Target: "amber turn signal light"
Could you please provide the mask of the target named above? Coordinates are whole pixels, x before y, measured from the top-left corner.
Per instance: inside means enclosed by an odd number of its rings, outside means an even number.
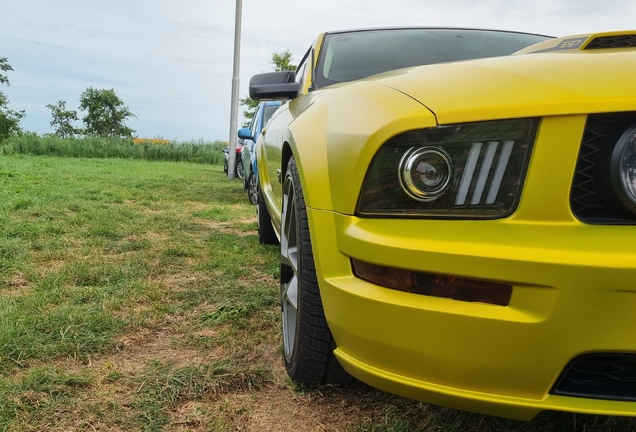
[[[375,265],[352,259],[353,268],[356,276],[371,283],[384,287],[411,293],[470,302],[477,302],[502,306],[508,306],[512,292],[512,286],[508,285],[462,278],[424,273]]]

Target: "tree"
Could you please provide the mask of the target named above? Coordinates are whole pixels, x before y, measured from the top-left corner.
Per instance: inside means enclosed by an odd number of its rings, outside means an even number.
[[[255,114],[255,110],[259,103],[259,101],[251,99],[249,96],[239,99],[240,105],[248,107],[243,111],[243,116],[247,119],[246,124],[242,125],[245,127],[249,126],[250,121]]]
[[[269,63],[273,65],[275,72],[286,71],[295,71],[298,67],[292,64],[292,55],[288,48],[284,52],[274,52],[272,55],[272,61]],[[253,118],[257,105],[258,107],[259,101],[252,100],[249,96],[239,99],[239,104],[248,108],[242,112],[247,121],[245,126],[249,125],[249,121]]]
[[[24,110],[18,111],[10,110],[8,107],[8,99],[4,93],[0,91],[0,141],[14,135],[19,135],[22,131],[19,126],[20,120],[26,115]],[[0,70],[4,72],[13,71],[6,57],[0,57]],[[0,84],[10,85],[10,83],[7,75],[0,73]]]
[[[123,123],[130,118],[137,118],[115,93],[114,89],[96,89],[89,87],[81,94],[79,110],[86,111],[86,114],[82,120],[85,126],[84,131],[86,135],[105,137],[113,137],[130,138],[135,131]]]
[[[288,48],[284,52],[277,52],[273,53],[272,57],[272,61],[270,62],[274,67],[274,71],[278,72],[283,71],[295,71],[298,67],[295,65],[291,64],[292,59],[292,55]]]
[[[14,70],[8,63],[8,59],[5,57],[0,57],[0,70],[4,72],[12,71]],[[9,81],[7,76],[3,74],[0,74],[0,84],[4,84],[9,85]]]
[[[5,93],[0,92],[0,141],[15,135],[20,135],[22,131],[19,125],[21,119],[26,115],[24,110],[18,111],[10,110],[8,107],[8,100],[4,94]]]
[[[66,101],[60,100],[54,105],[52,103],[45,106],[51,110],[52,120],[50,124],[55,130],[54,135],[63,138],[70,138],[76,135],[82,134],[82,129],[73,126],[72,122],[79,120],[78,114],[76,110],[66,110]]]

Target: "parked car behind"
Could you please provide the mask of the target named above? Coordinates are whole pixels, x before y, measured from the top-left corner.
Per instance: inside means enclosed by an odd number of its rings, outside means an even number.
[[[269,244],[280,240],[283,357],[289,377],[304,384],[347,383],[349,374],[373,386],[403,396],[470,411],[528,420],[544,409],[603,415],[636,415],[636,111],[636,30],[580,35],[556,39],[519,33],[456,29],[378,29],[366,31],[332,32],[319,35],[295,71],[257,75],[250,81],[250,96],[256,100],[289,99],[273,116],[257,147],[259,177],[258,210],[259,239]]]
[[[248,190],[248,196],[251,203],[256,205],[257,201],[257,190],[258,178],[257,161],[254,149],[258,138],[261,134],[272,114],[280,107],[280,101],[264,101],[259,104],[249,126],[238,131],[239,138],[243,140],[244,144],[241,149],[241,158],[244,170],[243,183],[244,189]]]
[[[235,172],[236,176],[240,178],[240,179],[244,179],[244,166],[241,157],[241,150],[244,145],[244,140],[238,140],[236,146]],[[224,171],[227,175],[228,171],[229,155],[229,145],[223,149],[224,157]]]

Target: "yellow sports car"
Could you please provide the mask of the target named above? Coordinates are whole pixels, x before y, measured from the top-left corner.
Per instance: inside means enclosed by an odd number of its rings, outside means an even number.
[[[259,176],[258,207],[259,239],[266,244],[280,241],[282,321],[285,365],[291,378],[306,384],[345,383],[353,377],[386,391],[427,402],[482,413],[528,420],[544,409],[613,415],[636,415],[636,30],[553,39],[538,35],[482,30],[403,28],[323,33],[315,40],[296,71],[256,75],[250,82],[251,98],[289,100],[273,116],[257,145]]]

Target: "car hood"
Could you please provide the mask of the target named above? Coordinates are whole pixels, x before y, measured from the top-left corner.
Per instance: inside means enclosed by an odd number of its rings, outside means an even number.
[[[636,48],[617,48],[588,50],[558,50],[547,46],[534,52],[530,50],[518,55],[410,68],[374,78],[376,82],[406,94],[423,104],[434,113],[439,124],[447,124],[494,119],[636,110],[636,89],[633,72],[636,68]]]

